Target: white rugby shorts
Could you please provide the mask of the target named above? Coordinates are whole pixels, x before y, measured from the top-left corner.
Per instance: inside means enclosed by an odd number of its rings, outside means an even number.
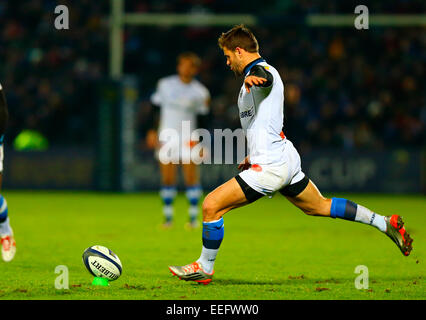
[[[273,193],[287,186],[292,185],[302,180],[305,176],[301,168],[301,160],[299,154],[290,140],[286,139],[285,156],[285,163],[278,165],[262,165],[254,164],[248,169],[238,174],[250,188],[262,194],[271,197]]]

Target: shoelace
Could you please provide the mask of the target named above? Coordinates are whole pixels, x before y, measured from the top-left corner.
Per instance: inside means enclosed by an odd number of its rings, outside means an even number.
[[[197,262],[195,262],[193,263],[188,265],[184,267],[183,266],[183,270],[185,273],[194,272],[195,272],[199,270],[199,266]]]

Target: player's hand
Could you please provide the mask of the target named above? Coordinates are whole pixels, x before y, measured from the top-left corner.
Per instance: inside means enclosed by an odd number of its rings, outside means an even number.
[[[155,130],[149,130],[146,135],[146,146],[150,149],[154,149],[158,146],[158,142],[157,133]]]
[[[249,76],[245,78],[244,82],[246,89],[248,93],[250,92],[250,88],[254,85],[260,85],[266,82],[268,80],[266,79],[261,77],[253,76]]]
[[[238,165],[238,169],[243,171],[249,169],[251,165],[250,162],[249,156],[248,156]]]

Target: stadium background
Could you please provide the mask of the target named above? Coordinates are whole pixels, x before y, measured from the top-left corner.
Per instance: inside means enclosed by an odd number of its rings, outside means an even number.
[[[125,13],[187,14],[184,19],[199,21],[203,14],[211,14],[219,20],[221,14],[240,14],[228,25],[169,25],[176,16],[155,16],[154,22],[164,25],[126,25],[123,36],[123,77],[117,77],[110,64],[110,5],[120,0],[82,1],[23,0],[19,1],[0,1],[0,76],[9,104],[10,120],[7,132],[2,195],[6,197],[17,246],[17,255],[11,263],[0,263],[0,300],[15,299],[147,299],[151,300],[296,299],[424,299],[425,222],[425,87],[424,83],[425,39],[425,1],[362,1],[370,10],[370,30],[356,30],[353,25],[355,1],[247,1],[227,0],[125,1]],[[285,132],[300,150],[303,168],[327,195],[350,199],[379,213],[403,215],[407,229],[415,240],[413,253],[406,258],[386,236],[367,226],[338,219],[334,220],[308,217],[280,195],[262,199],[226,215],[226,233],[215,268],[215,280],[208,286],[198,286],[175,279],[168,271],[167,265],[188,263],[199,254],[201,229],[188,230],[183,227],[188,220],[188,202],[183,192],[176,197],[174,228],[162,230],[161,198],[157,195],[160,177],[152,152],[144,145],[144,136],[153,119],[149,98],[159,78],[174,72],[176,54],[191,49],[203,58],[204,63],[199,78],[210,89],[212,96],[210,120],[205,125],[210,128],[239,128],[235,102],[240,83],[226,67],[224,58],[216,43],[218,34],[243,20],[253,29],[259,40],[263,56],[281,72],[286,87]],[[123,264],[123,275],[108,287],[91,286],[92,279],[81,260],[82,251],[93,244],[102,244],[117,253]],[[202,165],[203,188],[207,191],[236,173],[235,165]],[[54,8],[66,3],[70,14],[70,30],[56,30]],[[360,264],[369,268],[369,289],[358,290],[354,284]],[[55,288],[59,264],[69,269],[69,290]],[[377,25],[376,14],[385,14],[385,25]],[[128,191],[133,192],[95,192],[91,190]],[[312,309],[298,307],[300,315]],[[149,301],[142,309],[156,308]],[[347,25],[338,25],[342,16]],[[324,303],[327,314],[332,310]]]
[[[203,63],[199,78],[210,90],[212,97],[210,120],[203,124],[207,129],[240,127],[236,104],[236,96],[240,83],[226,68],[223,56],[217,45],[217,36],[231,26],[176,26],[164,25],[124,26],[123,77],[112,79],[110,73],[109,15],[111,10],[109,1],[71,1],[30,0],[26,1],[1,1],[0,6],[0,80],[5,89],[9,105],[10,119],[6,137],[4,189],[64,189],[137,191],[158,189],[160,181],[158,169],[151,152],[144,143],[144,135],[153,118],[149,98],[159,78],[174,73],[177,53],[191,49],[202,57]],[[259,39],[262,56],[280,71],[286,87],[285,116],[285,132],[301,153],[303,170],[325,191],[347,191],[409,193],[425,193],[425,128],[426,112],[424,74],[425,40],[424,26],[386,26],[372,27],[368,30],[357,30],[352,26],[310,26],[305,18],[312,14],[353,14],[356,3],[349,1],[262,1],[262,6],[256,1],[221,1],[199,0],[147,1],[125,0],[125,13],[245,14],[257,16],[257,24],[250,26]],[[425,2],[393,0],[384,2],[365,2],[371,14],[417,14],[425,12]],[[235,166],[202,165],[202,181],[206,192],[236,173]],[[70,16],[70,30],[54,29],[54,7],[60,4],[68,5]],[[123,118],[122,110],[131,110],[134,121]]]

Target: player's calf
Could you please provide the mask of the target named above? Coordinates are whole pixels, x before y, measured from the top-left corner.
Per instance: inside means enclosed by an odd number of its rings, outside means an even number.
[[[302,210],[305,214],[313,216],[330,216],[330,211],[332,200],[327,198],[323,198],[321,199],[315,203],[306,205],[306,206],[302,208]]]
[[[280,191],[290,202],[296,206],[306,214],[313,216],[330,216],[330,212],[331,204],[332,200],[327,198],[323,197],[319,190],[310,179],[303,191],[296,195],[289,195],[288,193]]]

